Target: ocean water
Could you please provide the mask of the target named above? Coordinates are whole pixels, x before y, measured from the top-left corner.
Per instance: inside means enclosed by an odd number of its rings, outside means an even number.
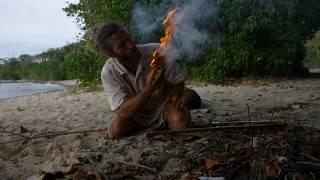
[[[29,96],[33,94],[42,93],[48,92],[62,90],[66,88],[63,86],[49,83],[45,84],[33,83],[0,83],[0,100],[18,97],[23,96]]]

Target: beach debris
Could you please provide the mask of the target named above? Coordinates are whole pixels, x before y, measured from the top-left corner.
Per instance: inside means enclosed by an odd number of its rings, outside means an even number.
[[[295,104],[291,106],[293,109],[297,109],[301,108],[301,105],[297,104]]]
[[[201,113],[210,113],[210,109],[206,108],[203,108],[196,110]]]
[[[29,130],[26,128],[21,124],[20,127],[20,133],[22,133],[23,134],[28,132]]]
[[[242,178],[247,179],[268,179],[272,178],[289,179],[301,177],[305,179],[318,179],[320,170],[319,155],[308,149],[304,149],[305,145],[309,147],[318,145],[317,142],[313,142],[319,135],[317,131],[305,130],[302,128],[290,128],[286,131],[275,128],[271,129],[259,129],[262,132],[254,131],[253,138],[253,143],[257,145],[251,145],[251,131],[240,131],[208,133],[207,135],[186,141],[179,142],[168,139],[165,141],[154,140],[160,143],[169,143],[165,153],[167,157],[160,161],[160,154],[157,149],[145,151],[141,153],[141,158],[131,162],[123,161],[106,161],[103,151],[94,154],[90,153],[83,158],[79,159],[74,152],[69,149],[60,148],[61,150],[55,154],[51,161],[42,164],[48,167],[40,174],[36,177],[57,177],[63,175],[64,178],[75,179],[91,179],[95,180],[106,179],[122,179],[126,178],[137,179],[201,179],[238,179]],[[301,149],[294,149],[295,153],[292,153],[292,147],[298,139]],[[134,143],[124,143],[128,149],[137,148]],[[87,159],[94,156],[94,163]],[[149,140],[145,136],[141,136],[145,141]],[[179,150],[180,153],[174,153]],[[288,138],[292,136],[296,138]]]
[[[96,168],[93,170],[86,171],[82,170],[76,171],[76,173],[74,174],[72,179],[75,180],[104,180],[104,178],[101,174],[100,170],[97,168]]]
[[[157,170],[154,168],[148,167],[143,165],[132,163],[120,161],[116,162],[106,162],[105,164],[101,169],[101,173],[103,177],[107,177],[107,179],[121,179],[131,177],[140,176],[140,178],[152,177],[157,179],[158,178],[154,176],[150,176],[148,175],[153,175],[157,173]]]
[[[149,167],[146,166],[133,163],[121,161],[119,161],[117,162],[125,165],[128,165],[128,167],[135,167],[142,169],[140,168],[148,170],[152,172],[157,172],[157,169]],[[134,169],[136,168],[132,168]]]
[[[277,162],[273,162],[271,163],[266,165],[265,167],[265,171],[267,176],[276,177],[278,177],[281,173],[281,169],[278,163]]]
[[[188,172],[184,174],[183,174],[180,179],[181,180],[198,180],[198,177],[196,175],[192,175]]]
[[[204,162],[207,169],[212,169],[218,166],[219,165],[219,161],[214,159],[204,159]]]
[[[60,172],[65,173],[70,171],[74,165],[79,164],[80,162],[75,153],[65,148],[63,148],[63,150],[59,152],[54,153],[52,157],[54,158],[53,160],[49,160],[43,163],[43,166],[42,171],[46,173],[53,173]]]
[[[225,180],[225,178],[223,177],[209,177],[201,176],[197,179],[202,180]]]
[[[258,149],[259,148],[263,146],[263,138],[259,137],[253,137],[252,142],[252,148]]]
[[[40,163],[42,172],[33,178],[44,179],[48,177],[54,178],[77,179],[122,179],[126,178],[131,179],[219,179],[276,179],[289,179],[301,177],[305,179],[319,179],[320,165],[319,159],[320,131],[315,129],[291,126],[285,122],[272,117],[269,121],[255,121],[219,122],[211,122],[212,129],[204,131],[200,128],[189,128],[194,132],[187,134],[178,133],[176,138],[165,133],[149,138],[144,135],[111,141],[107,138],[101,147],[87,151],[68,149],[56,142],[54,138],[50,139],[51,145],[45,148],[47,154],[54,152],[52,158]],[[60,135],[65,135],[84,131],[72,131],[70,132],[61,132],[33,135],[37,138],[49,136],[54,137]],[[28,158],[27,151],[20,151],[20,155],[10,159],[16,161],[13,165],[19,165],[22,158]],[[123,158],[111,159],[108,155],[109,151],[113,151],[115,146],[119,149],[117,155]],[[32,147],[35,143],[29,143],[24,146]],[[241,127],[247,127],[240,131],[235,127]],[[33,139],[28,136],[21,139]],[[166,148],[159,148],[159,144]],[[55,152],[56,148],[61,150]]]
[[[41,134],[33,135],[33,130],[31,136],[26,136],[24,135],[11,132],[5,131],[0,130],[0,133],[6,133],[20,136],[25,137],[21,139],[9,140],[11,141],[0,142],[0,146],[2,144],[6,144],[18,142],[23,141],[24,143],[22,144],[26,144],[29,140],[34,139],[44,138],[48,138],[60,136],[74,134],[79,134],[84,133],[84,134],[88,133],[99,132],[105,132],[106,130],[106,128],[102,128],[104,129],[100,129],[86,130],[78,131],[60,132],[56,132],[50,133],[46,132],[45,134]]]
[[[178,134],[173,137],[177,142],[187,141],[190,141],[196,139],[198,136],[189,135],[181,134],[182,135]]]
[[[305,157],[316,162],[319,162],[320,164],[320,159],[305,153],[299,153],[300,155]]]
[[[17,110],[20,111],[25,111],[25,109],[20,107],[17,107]]]
[[[163,169],[163,171],[169,171],[177,173],[181,173],[185,171],[190,167],[190,163],[189,161],[185,159],[176,158],[172,158],[168,160]]]
[[[156,175],[137,175],[139,176],[135,176],[134,179],[141,180],[161,180],[161,177],[160,177]]]
[[[51,180],[62,178],[64,178],[64,174],[61,172],[55,172],[53,173],[44,173],[33,175],[30,177],[26,179],[29,180],[49,180],[53,179]]]
[[[3,133],[13,135],[22,137],[27,138],[29,137],[27,136],[25,136],[25,135],[13,132],[0,129],[0,133]]]

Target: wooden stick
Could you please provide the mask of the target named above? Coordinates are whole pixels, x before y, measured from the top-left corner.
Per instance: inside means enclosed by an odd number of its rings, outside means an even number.
[[[46,137],[51,137],[65,135],[73,134],[84,133],[95,132],[106,131],[106,128],[102,129],[89,130],[79,131],[64,132],[58,133],[48,134],[34,135],[36,136],[28,137],[26,135],[26,138],[18,139],[4,142],[0,142],[0,146],[2,144],[6,144],[16,142],[28,140],[32,139],[36,139]]]
[[[3,130],[0,130],[0,133],[4,133],[18,136],[27,138],[29,137],[21,134],[16,133]]]
[[[320,159],[317,158],[307,154],[303,153],[298,153],[301,155],[308,158],[309,159],[313,160],[314,161],[320,162]]]
[[[320,167],[320,164],[319,163],[309,162],[303,161],[299,161],[301,162],[295,162],[298,164],[304,165],[308,165],[313,166]]]
[[[283,121],[282,122],[266,124],[250,125],[244,125],[226,126],[215,127],[201,128],[189,128],[185,129],[167,130],[162,130],[152,131],[147,133],[147,136],[161,135],[165,134],[169,134],[188,133],[202,132],[213,131],[221,131],[240,130],[253,128],[257,129],[273,127],[279,127],[287,125],[287,123]]]
[[[248,102],[247,105],[247,110],[249,123],[251,136],[251,148],[253,148],[253,130],[251,126],[251,122],[250,109]]]
[[[135,166],[146,169],[153,172],[157,172],[157,169],[153,168],[138,164],[128,162],[120,161],[116,161],[116,162],[129,165]]]
[[[235,121],[231,122],[213,122],[209,125],[227,125],[238,124],[236,125],[244,124],[248,124],[249,122],[247,121]],[[251,124],[269,124],[270,122],[271,121],[250,121],[250,125]],[[283,120],[275,120],[271,122],[277,123],[282,123],[285,121]]]

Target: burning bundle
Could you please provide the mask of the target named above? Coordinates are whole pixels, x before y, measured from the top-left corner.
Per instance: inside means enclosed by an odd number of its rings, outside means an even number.
[[[151,68],[156,69],[161,69],[163,64],[163,58],[160,56],[162,55],[166,52],[168,48],[168,44],[171,42],[173,30],[176,23],[176,22],[173,17],[176,12],[179,9],[177,8],[174,9],[169,11],[166,18],[162,23],[162,24],[166,25],[164,35],[160,40],[160,48],[153,52],[150,63]]]

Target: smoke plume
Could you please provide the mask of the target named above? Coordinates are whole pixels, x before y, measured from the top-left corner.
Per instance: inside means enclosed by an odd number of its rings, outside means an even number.
[[[133,23],[138,31],[143,40],[147,39],[158,30],[167,14],[168,10],[177,7],[180,9],[175,13],[174,18],[177,23],[174,28],[171,42],[168,46],[168,50],[163,55],[172,60],[175,59],[182,58],[191,59],[196,58],[203,53],[208,44],[218,44],[220,39],[218,28],[221,21],[218,15],[218,0],[177,0],[172,2],[168,8],[168,2],[165,7],[163,4],[153,7],[147,7],[145,8],[139,4],[136,5],[133,10]]]

